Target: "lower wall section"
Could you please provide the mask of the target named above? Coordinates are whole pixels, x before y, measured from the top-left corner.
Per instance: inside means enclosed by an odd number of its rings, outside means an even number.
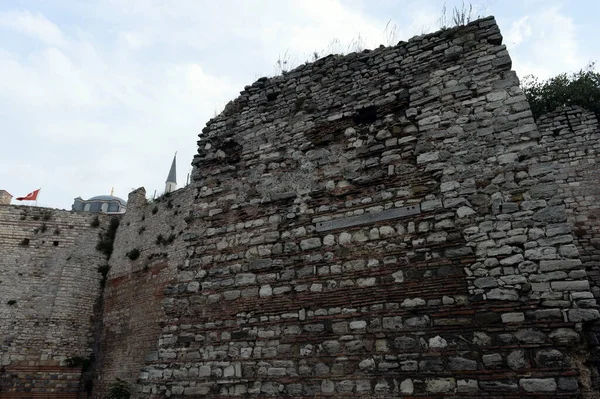
[[[97,392],[104,392],[112,382],[118,378],[130,382],[136,381],[139,375],[139,368],[144,362],[157,356],[157,342],[161,331],[160,322],[162,315],[161,303],[166,282],[165,275],[166,263],[161,263],[127,276],[123,276],[112,279],[107,284],[104,314],[104,330],[101,345],[101,361],[102,372],[95,388]]]
[[[56,365],[25,366],[11,365],[0,370],[0,398],[13,399],[21,398],[26,399],[76,399],[80,397],[85,397],[85,393],[82,392],[83,388],[80,381],[81,369],[63,367]]]
[[[135,388],[140,374],[140,370],[146,362],[158,359],[159,338],[165,324],[165,316],[163,306],[166,291],[175,278],[177,265],[182,262],[186,252],[178,239],[185,225],[183,214],[175,218],[183,209],[190,208],[194,191],[183,189],[150,203],[146,201],[144,188],[131,192],[128,199],[128,210],[124,216],[114,243],[114,250],[110,260],[110,269],[104,295],[103,324],[97,372],[97,379],[94,384],[93,398],[101,398],[118,378]]]

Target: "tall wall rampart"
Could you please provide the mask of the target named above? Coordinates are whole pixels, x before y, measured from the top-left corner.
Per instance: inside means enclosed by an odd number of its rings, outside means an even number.
[[[98,361],[98,379],[95,383],[94,396],[100,398],[117,378],[133,384],[137,382],[144,362],[158,360],[158,347],[159,339],[165,320],[164,312],[162,307],[168,285],[176,279],[178,265],[183,263],[188,256],[183,240],[189,214],[193,208],[195,190],[184,188],[168,194],[152,202],[146,200],[145,191],[142,187],[129,195],[127,212],[123,216],[114,245],[114,250],[110,260],[110,268],[104,296],[103,329],[100,341],[100,355]]]
[[[597,353],[600,240],[598,206],[600,181],[597,164],[599,130],[596,116],[579,108],[562,109],[534,121],[493,17],[410,40],[396,46],[344,56],[329,56],[278,77],[258,79],[203,130],[194,162],[193,185],[148,202],[142,188],[131,193],[114,240],[103,244],[111,260],[95,248],[116,227],[107,216],[30,207],[0,206],[0,398],[73,398],[87,396],[80,363],[94,356],[94,397],[101,398],[117,377],[131,383],[138,398],[275,397],[539,397],[597,398]]]
[[[81,378],[83,363],[88,361],[94,353],[94,326],[97,321],[94,310],[99,304],[102,276],[98,269],[107,263],[105,256],[95,248],[99,240],[99,234],[107,229],[109,222],[106,216],[27,206],[0,206],[0,398],[74,398],[84,389]]]
[[[548,192],[552,192],[564,199],[568,221],[574,232],[574,243],[566,243],[565,248],[573,253],[576,246],[587,273],[595,299],[600,298],[600,128],[596,114],[579,107],[566,107],[545,115],[538,120],[540,135],[540,145],[544,150],[544,156],[553,162],[553,167],[543,171],[545,183],[540,189]],[[600,343],[600,326],[597,322],[586,331],[588,340],[596,346]],[[600,355],[596,347],[593,357],[596,362],[600,362]]]
[[[558,192],[565,202],[568,219],[573,228],[575,237],[574,244],[578,247],[583,264],[587,267],[595,287],[599,286],[598,268],[600,264],[600,201],[600,128],[595,114],[579,107],[569,107],[557,110],[540,118],[538,122],[540,134],[540,145],[544,150],[546,159],[554,161],[553,166],[544,172],[547,182],[543,190]],[[595,289],[596,297],[600,297],[600,287]]]
[[[489,17],[462,27],[412,39],[394,46],[341,57],[329,56],[279,77],[260,79],[206,126],[200,138],[188,213],[173,214],[167,223],[183,233],[168,256],[169,283],[164,286],[157,348],[150,351],[137,381],[140,397],[413,397],[594,397],[585,330],[600,317],[568,217],[570,207],[561,193],[546,189],[557,161],[545,155],[541,135],[533,119],[495,21]]]

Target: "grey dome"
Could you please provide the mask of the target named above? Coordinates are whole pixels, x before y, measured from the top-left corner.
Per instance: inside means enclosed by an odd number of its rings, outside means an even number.
[[[120,202],[121,204],[125,206],[127,204],[126,201],[121,198],[115,196],[107,195],[98,195],[100,196],[95,196],[88,199],[88,201],[100,200],[101,201],[112,201],[116,200]]]

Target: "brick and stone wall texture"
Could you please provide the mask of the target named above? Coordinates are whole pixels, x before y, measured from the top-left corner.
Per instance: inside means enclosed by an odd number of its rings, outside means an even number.
[[[540,171],[540,175],[545,176],[546,184],[540,188],[564,198],[568,220],[573,229],[574,237],[573,244],[577,246],[583,265],[587,268],[595,296],[600,298],[600,276],[597,271],[600,264],[600,205],[600,128],[595,114],[579,107],[568,107],[543,116],[537,121],[540,133],[540,145],[543,149],[545,159],[554,161],[549,168]]]
[[[580,258],[586,270],[594,297],[600,299],[600,128],[597,117],[593,113],[579,107],[570,107],[557,110],[540,118],[537,122],[540,133],[540,145],[543,149],[545,160],[554,161],[550,167],[539,171],[546,183],[538,189],[564,199],[567,213],[567,219],[573,231],[574,239],[572,243],[564,241],[565,247],[574,252],[574,246],[579,252]],[[600,338],[600,324],[596,322],[588,331],[587,339],[594,347],[598,346]],[[596,349],[593,357],[595,362],[600,362],[600,355]]]
[[[594,225],[593,218],[582,219],[565,190],[580,177],[564,178],[564,149],[555,148],[553,158],[546,125],[537,128],[494,19],[486,18],[461,27],[415,38],[391,47],[342,56],[329,56],[278,77],[259,79],[207,125],[200,137],[191,186],[148,204],[142,191],[134,192],[117,236],[106,292],[100,394],[110,381],[122,377],[132,384],[138,398],[273,397],[443,397],[496,398],[599,397],[592,384],[597,371],[590,361],[589,325],[600,317],[588,275],[585,233],[577,233]],[[588,152],[583,138],[567,156]],[[589,115],[581,112],[582,126],[592,122]],[[546,124],[560,123],[560,116],[546,118]],[[136,248],[140,255],[133,260],[127,254]]]
[[[97,269],[106,263],[106,257],[95,249],[99,239],[99,234],[106,230],[108,223],[107,216],[99,216],[95,224],[93,214],[25,206],[0,206],[0,398],[75,398],[83,389],[81,376],[83,359],[90,359],[94,351],[94,325],[98,320],[93,313],[100,297],[102,276]]]
[[[181,237],[186,226],[186,217],[193,207],[195,190],[180,189],[152,202],[147,202],[145,190],[141,188],[129,194],[127,211],[123,216],[114,245],[104,296],[103,323],[96,378],[94,385],[94,397],[100,398],[117,378],[133,383],[138,379],[141,367],[145,361],[154,361],[158,359],[158,343],[165,317],[162,306],[168,283],[172,283],[177,277],[177,265],[183,263],[187,257],[187,250]]]
[[[12,195],[5,190],[0,190],[0,205],[9,205],[12,199]]]

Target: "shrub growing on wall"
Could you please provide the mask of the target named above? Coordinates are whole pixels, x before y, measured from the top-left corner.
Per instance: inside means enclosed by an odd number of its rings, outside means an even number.
[[[597,116],[600,115],[600,73],[593,71],[594,63],[591,63],[584,69],[570,75],[564,73],[556,76],[545,81],[541,81],[530,74],[523,79],[522,86],[525,95],[530,105],[533,115],[535,119],[542,115],[553,111],[561,106],[577,105],[594,112]]]
[[[135,260],[139,258],[140,252],[137,248],[135,248],[125,254],[131,260]]]
[[[113,250],[113,245],[116,234],[116,232],[120,222],[117,217],[113,217],[110,221],[109,227],[105,233],[100,235],[100,239],[95,248],[105,254],[108,260],[112,254]]]
[[[131,391],[128,383],[118,378],[114,382],[110,384],[107,394],[105,396],[106,399],[129,399],[131,395]]]

